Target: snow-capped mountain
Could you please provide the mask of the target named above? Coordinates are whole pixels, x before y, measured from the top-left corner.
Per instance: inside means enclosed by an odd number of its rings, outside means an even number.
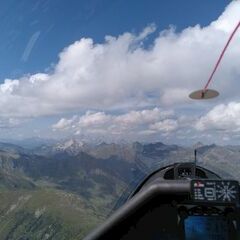
[[[83,151],[84,151],[87,146],[88,145],[84,142],[76,139],[71,138],[73,139],[69,139],[63,142],[58,143],[52,147],[53,152],[66,152],[71,155],[76,155]]]

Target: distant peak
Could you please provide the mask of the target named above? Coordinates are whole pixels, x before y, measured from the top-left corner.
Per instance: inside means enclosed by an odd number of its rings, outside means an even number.
[[[69,138],[71,139],[68,139],[62,142],[57,144],[54,148],[58,151],[65,151],[75,154],[79,153],[85,146],[86,145],[85,142],[79,140],[74,138]]]
[[[199,141],[193,145],[193,148],[199,148],[204,146],[205,145],[201,142]]]
[[[84,145],[84,142],[76,139],[74,138],[70,138],[72,139],[69,139],[64,143],[69,146],[77,144],[75,145]]]

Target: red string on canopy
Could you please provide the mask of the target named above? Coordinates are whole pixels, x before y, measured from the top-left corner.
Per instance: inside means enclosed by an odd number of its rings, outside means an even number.
[[[207,89],[213,77],[213,76],[217,69],[221,61],[221,59],[222,59],[227,48],[233,37],[240,26],[240,20],[231,34],[224,48],[221,53],[215,66],[205,86],[203,91],[204,93]]]

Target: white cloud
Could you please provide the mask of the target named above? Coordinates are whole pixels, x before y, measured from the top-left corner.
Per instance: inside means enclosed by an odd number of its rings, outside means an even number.
[[[144,40],[157,28],[151,24],[138,35],[131,33],[125,33],[117,37],[106,36],[105,42],[97,44],[91,38],[83,38],[67,47],[59,54],[59,59],[51,73],[39,73],[32,75],[27,75],[15,80],[7,79],[0,86],[0,116],[15,117],[34,117],[74,111],[94,109],[98,111],[137,109],[156,106],[164,107],[169,106],[176,108],[187,103],[191,107],[192,102],[187,96],[190,91],[203,87],[214,64],[223,46],[234,26],[239,21],[240,1],[233,1],[218,20],[203,28],[198,25],[184,29],[181,33],[177,33],[172,29],[161,32],[148,48],[144,48]],[[237,34],[230,47],[220,68],[215,77],[213,84],[217,89],[223,92],[221,100],[225,99],[229,100],[234,96],[238,96],[240,70],[240,50],[239,46],[240,42],[239,34]],[[195,110],[199,105],[194,105]]]
[[[113,114],[109,113],[88,111],[82,116],[75,116],[68,119],[62,118],[57,123],[52,126],[52,129],[60,133],[77,134],[81,134],[95,138],[101,138],[113,141],[123,139],[131,141],[147,140],[154,141],[158,140],[185,143],[187,142],[192,144],[192,142],[201,141],[209,143],[215,142],[216,143],[221,144],[234,141],[235,144],[240,135],[240,102],[231,102],[227,104],[220,104],[214,107],[208,112],[201,117],[185,115],[181,115],[177,112],[157,108],[141,110],[142,111],[130,111],[126,113],[119,114]]]
[[[85,115],[79,117],[73,116],[75,117],[69,119],[61,118],[57,123],[52,126],[53,130],[60,130],[67,131],[71,130],[72,132],[90,135],[92,134],[96,136],[101,135],[116,136],[125,137],[125,138],[130,136],[136,139],[139,135],[149,135],[158,133],[162,133],[171,132],[177,129],[178,124],[176,120],[171,119],[175,114],[171,111],[165,111],[157,108],[138,111],[131,111],[127,113],[115,115],[111,114],[107,114],[104,112],[92,112],[88,111]]]
[[[0,85],[0,89],[3,94],[9,94],[7,93],[11,94],[15,88],[16,89],[19,85],[19,80],[17,80],[5,79],[4,83]]]
[[[196,125],[196,129],[197,129],[201,131],[213,129],[216,129],[224,131],[240,131],[240,102],[231,102],[227,104],[221,104],[216,106],[207,113],[207,114],[200,118]]]
[[[174,115],[173,111],[164,111],[158,108],[156,108],[149,110],[135,111],[131,111],[128,113],[120,115],[115,118],[116,123],[118,123],[122,125],[130,126],[131,127],[137,124],[147,124],[155,122],[161,120],[165,119],[168,117],[170,117]]]
[[[112,117],[109,115],[107,115],[103,112],[94,112],[88,111],[84,116],[80,117],[78,124],[79,126],[84,127],[88,127],[92,128],[93,127],[97,127],[102,126],[107,124],[111,121]]]
[[[57,123],[53,125],[53,129],[56,130],[66,130],[70,128],[74,122],[76,120],[77,116],[73,116],[71,119],[61,118]]]
[[[158,33],[154,24],[149,25],[138,34],[126,32],[119,36],[106,36],[102,43],[96,43],[90,38],[83,38],[67,47],[59,54],[59,60],[49,72],[24,75],[21,79],[5,79],[0,86],[0,127],[10,127],[19,125],[26,118],[63,114],[70,112],[77,114],[71,118],[62,118],[52,127],[56,135],[60,132],[68,132],[74,134],[84,134],[94,136],[106,136],[132,139],[137,140],[148,136],[153,139],[153,136],[171,137],[175,139],[212,139],[218,135],[212,131],[219,130],[224,131],[223,137],[226,142],[229,138],[227,132],[234,132],[236,138],[240,127],[240,97],[238,92],[240,85],[238,80],[240,76],[240,36],[239,31],[235,36],[210,86],[220,91],[220,96],[217,100],[196,102],[189,99],[188,94],[192,91],[203,87],[224,45],[235,25],[239,21],[240,1],[233,1],[217,20],[204,27],[198,25],[187,28],[177,33],[173,27]],[[151,44],[145,44],[147,39],[155,31],[155,38]],[[83,116],[78,116],[77,112],[86,112]]]
[[[29,82],[32,84],[37,84],[39,82],[43,82],[48,80],[49,79],[49,75],[47,74],[41,73],[37,73],[39,74],[31,75],[29,78]]]
[[[157,122],[153,124],[150,125],[150,129],[153,130],[159,131],[170,132],[177,129],[178,127],[178,122],[175,120],[171,119],[167,119],[160,122]]]
[[[143,30],[139,35],[140,36],[136,37],[136,41],[141,41],[145,39],[147,37],[152,33],[156,31],[156,25],[154,24],[152,24],[150,25]]]

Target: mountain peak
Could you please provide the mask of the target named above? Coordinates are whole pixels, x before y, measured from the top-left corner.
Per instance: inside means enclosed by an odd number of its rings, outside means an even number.
[[[204,146],[205,145],[201,142],[199,141],[193,145],[193,148],[196,149]]]
[[[73,146],[77,146],[82,147],[84,144],[84,142],[82,141],[77,140],[77,139],[72,138],[68,140],[64,143],[64,146],[67,148]]]
[[[82,151],[85,145],[86,145],[85,142],[78,140],[74,138],[71,138],[63,142],[56,144],[56,146],[54,147],[56,151],[65,152],[65,151],[74,155],[75,155]]]

